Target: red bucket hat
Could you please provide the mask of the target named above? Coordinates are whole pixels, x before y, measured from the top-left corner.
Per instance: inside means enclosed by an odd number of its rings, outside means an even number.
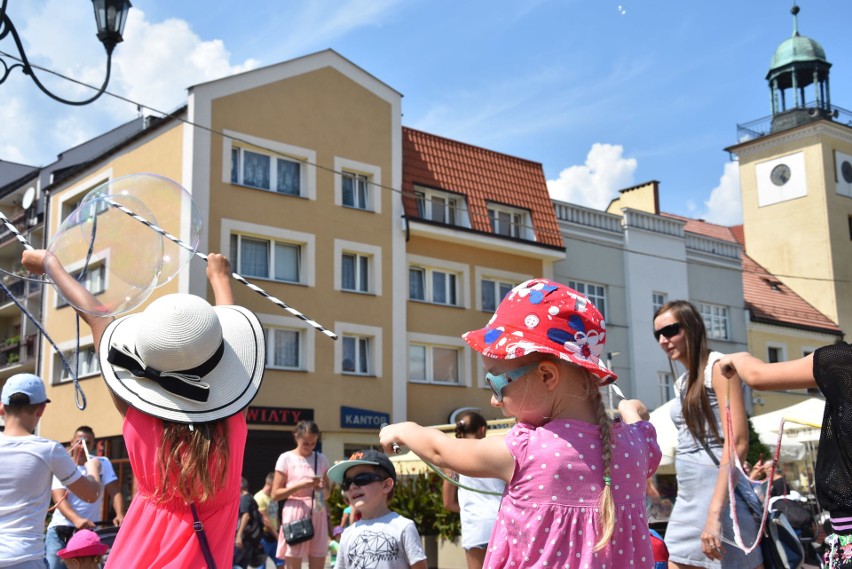
[[[61,559],[67,559],[79,557],[96,556],[103,555],[108,551],[109,547],[101,542],[99,536],[91,530],[84,529],[78,531],[70,538],[66,547],[58,551],[57,554]]]
[[[465,333],[462,337],[475,350],[484,356],[497,359],[515,359],[535,352],[551,354],[588,370],[600,379],[600,385],[606,385],[616,380],[617,376],[606,367],[600,358],[605,344],[605,323],[602,315],[586,296],[562,284],[545,279],[532,279],[517,286],[506,296],[485,328]]]

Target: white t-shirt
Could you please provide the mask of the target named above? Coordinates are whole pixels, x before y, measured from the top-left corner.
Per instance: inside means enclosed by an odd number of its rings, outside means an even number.
[[[105,486],[116,480],[117,477],[109,460],[105,457],[97,457],[101,463],[101,492],[97,500],[92,503],[87,503],[69,491],[65,500],[78,515],[93,522],[101,520],[102,499],[105,493],[103,490]],[[73,525],[58,508],[54,512],[48,527],[63,526],[71,526]],[[61,489],[65,487],[58,478],[54,476],[51,490]],[[77,465],[78,471],[84,476],[87,472],[85,465]]]
[[[378,518],[367,520],[362,519],[345,529],[341,537],[335,569],[407,569],[414,563],[426,559],[419,535],[414,522],[394,512],[391,512]]]
[[[0,513],[0,568],[44,558],[44,522],[50,500],[51,479],[55,475],[65,486],[80,479],[81,474],[63,446],[53,441],[33,435],[22,437],[10,437],[0,433]]]
[[[471,491],[459,487],[458,495],[461,523],[461,542],[464,549],[473,548],[488,544],[503,496]],[[459,483],[465,486],[479,490],[500,494],[504,492],[505,484],[502,480],[491,478],[475,478],[459,475]]]

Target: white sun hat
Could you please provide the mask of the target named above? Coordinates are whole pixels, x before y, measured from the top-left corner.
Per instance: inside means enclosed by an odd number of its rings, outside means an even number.
[[[263,376],[265,360],[265,345],[262,327],[256,315],[241,306],[212,306],[202,298],[187,294],[170,294],[155,300],[143,312],[126,316],[111,323],[104,333],[100,346],[99,359],[103,375],[110,389],[129,405],[144,413],[169,421],[188,424],[214,421],[230,416],[246,407],[256,395]]]

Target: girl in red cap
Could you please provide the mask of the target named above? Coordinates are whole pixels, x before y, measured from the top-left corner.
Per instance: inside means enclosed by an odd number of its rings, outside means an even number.
[[[507,483],[484,563],[485,568],[520,567],[604,567],[611,569],[651,567],[654,559],[645,511],[645,480],[654,473],[661,457],[654,429],[641,402],[634,400],[620,402],[621,421],[611,422],[598,389],[617,378],[601,361],[606,332],[602,315],[585,296],[561,284],[543,279],[533,279],[514,288],[503,300],[486,328],[466,333],[463,337],[481,356],[492,393],[491,404],[519,421],[507,435],[473,439],[455,439],[412,423],[395,424],[381,430],[381,444],[390,450],[396,442],[405,445],[426,460],[468,476],[500,478]]]

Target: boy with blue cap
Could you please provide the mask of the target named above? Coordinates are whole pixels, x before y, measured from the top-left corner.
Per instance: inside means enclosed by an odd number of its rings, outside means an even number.
[[[94,458],[86,463],[87,474],[83,476],[63,446],[33,434],[49,402],[42,379],[32,374],[18,374],[9,378],[3,386],[0,402],[0,414],[5,415],[5,430],[0,435],[0,495],[0,554],[0,567],[19,569],[44,569],[44,522],[50,501],[51,480],[54,475],[70,490],[84,500],[91,502],[97,499],[100,489],[100,462]]]

